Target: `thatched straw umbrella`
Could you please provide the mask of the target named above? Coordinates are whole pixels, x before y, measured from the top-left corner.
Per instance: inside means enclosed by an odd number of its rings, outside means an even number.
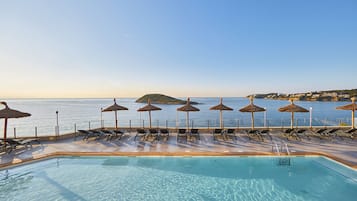
[[[187,113],[186,120],[186,124],[188,131],[189,129],[189,112],[195,112],[200,111],[199,109],[195,107],[190,104],[190,98],[187,98],[187,101],[185,105],[179,108],[177,108],[177,112],[178,111],[186,112]]]
[[[108,107],[101,111],[106,112],[114,111],[115,113],[115,128],[118,129],[118,124],[117,111],[123,110],[127,110],[129,109],[123,106],[121,106],[116,103],[116,99],[114,97],[114,104]]]
[[[290,99],[290,103],[291,102],[289,105],[279,108],[279,112],[291,112],[291,129],[293,129],[294,125],[294,113],[297,112],[308,112],[310,111],[300,106],[294,104],[294,100],[292,99]]]
[[[148,103],[147,105],[143,107],[138,109],[137,111],[140,112],[148,111],[149,113],[149,125],[150,129],[152,127],[151,118],[151,111],[155,111],[160,110],[162,109],[153,105],[151,105],[151,103],[150,99],[148,99]]]
[[[249,112],[251,113],[251,117],[252,129],[254,129],[254,113],[257,112],[262,112],[266,111],[265,109],[254,104],[253,103],[253,98],[254,100],[253,96],[249,96],[250,104],[244,107],[239,110],[241,112]]]
[[[354,97],[351,98],[352,103],[350,104],[349,104],[342,106],[337,107],[336,109],[343,110],[351,110],[352,112],[352,128],[355,128],[355,110],[357,110],[357,104],[355,102],[356,98]]]
[[[31,116],[31,114],[22,112],[15,110],[9,108],[6,102],[0,102],[1,105],[2,103],[5,107],[4,109],[0,110],[0,119],[4,118],[3,119],[5,120],[4,127],[4,143],[6,143],[7,131],[7,123],[9,118],[18,118],[27,117]]]
[[[233,109],[223,104],[223,100],[224,99],[220,98],[220,103],[217,105],[210,108],[210,110],[219,110],[220,112],[220,126],[223,130],[224,125],[223,124],[223,114],[222,114],[224,110],[227,111],[232,111]]]

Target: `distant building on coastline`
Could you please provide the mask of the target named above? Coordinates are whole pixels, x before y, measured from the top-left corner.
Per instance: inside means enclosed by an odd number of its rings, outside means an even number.
[[[313,92],[301,93],[287,94],[275,93],[261,94],[257,94],[253,95],[255,98],[260,99],[258,98],[267,99],[285,100],[292,99],[306,101],[350,101],[351,96],[352,97],[356,97],[357,95],[357,89],[353,89],[349,90],[333,90],[327,91]]]

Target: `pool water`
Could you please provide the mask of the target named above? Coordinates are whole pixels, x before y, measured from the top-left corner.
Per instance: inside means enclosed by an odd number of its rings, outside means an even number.
[[[254,200],[322,200],[326,201],[339,200],[343,201],[356,200],[357,196],[357,172],[328,159],[323,157],[291,157],[291,165],[282,164],[280,158],[268,157],[60,157],[7,169],[0,170],[0,200],[128,200],[181,200],[243,200],[247,201]]]

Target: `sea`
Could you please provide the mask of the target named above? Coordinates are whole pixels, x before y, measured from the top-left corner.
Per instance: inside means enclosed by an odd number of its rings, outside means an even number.
[[[12,99],[4,100],[1,101],[6,101],[10,108],[30,113],[30,117],[15,119],[9,119],[7,131],[9,137],[46,136],[52,136],[56,135],[56,127],[58,123],[59,134],[71,133],[79,129],[91,129],[103,127],[115,127],[115,120],[114,112],[101,112],[101,109],[109,106],[113,104],[113,99]],[[301,106],[312,112],[302,113],[295,113],[295,126],[310,126],[310,119],[312,126],[336,126],[342,124],[351,125],[351,111],[336,110],[337,106],[348,104],[348,102],[319,102],[297,101],[294,103]],[[291,113],[279,112],[278,108],[290,104],[289,101],[279,100],[255,99],[253,103],[266,109],[266,112],[261,112],[255,113],[255,127],[290,127]],[[209,110],[210,107],[219,104],[219,98],[213,97],[199,97],[190,99],[201,104],[195,105],[201,111],[189,113],[190,122],[190,127],[199,128],[210,128],[219,127],[219,111]],[[136,98],[118,98],[117,103],[128,108],[128,111],[118,111],[118,121],[119,127],[149,127],[149,116],[148,112],[136,112],[139,108],[144,106],[145,104],[135,102]],[[251,127],[251,113],[245,113],[239,112],[239,109],[249,104],[249,99],[241,97],[227,97],[222,99],[224,104],[234,109],[233,111],[223,111],[224,127]],[[169,105],[155,104],[163,110],[157,111],[152,111],[152,127],[186,128],[186,113],[175,110],[182,105]],[[1,118],[0,125],[1,132],[3,129],[3,121]],[[56,112],[58,110],[58,119]]]

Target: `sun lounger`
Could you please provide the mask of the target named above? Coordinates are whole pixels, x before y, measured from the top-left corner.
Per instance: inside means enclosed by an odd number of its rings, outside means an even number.
[[[124,132],[120,130],[107,130],[103,129],[101,130],[100,130],[107,139],[108,140],[110,141],[114,139],[114,138],[118,138],[119,141],[124,134]]]
[[[5,143],[1,140],[0,141],[0,154],[4,153],[8,153],[9,149],[7,149],[7,147]]]
[[[190,137],[194,137],[192,136],[196,137],[196,139],[200,140],[200,136],[198,130],[199,129],[191,129],[190,136]]]
[[[1,150],[0,148],[0,153],[10,153],[13,149],[13,147],[8,143],[4,143],[4,142],[1,138],[0,140],[0,146]]]
[[[160,129],[160,139],[161,141],[164,136],[166,138],[166,142],[168,140],[169,136],[169,130],[167,129]]]
[[[265,129],[260,131],[259,132],[259,133],[263,140],[265,138],[263,136],[265,135],[269,137],[271,141],[272,138],[269,133],[270,133],[270,130],[269,129]]]
[[[252,138],[252,136],[256,136],[256,135],[258,131],[256,130],[246,130],[247,135],[249,138],[250,141]]]
[[[225,129],[224,135],[228,137],[229,135],[233,141],[233,139],[236,140],[237,140],[237,137],[235,133],[235,129],[227,129],[226,131]]]
[[[24,142],[24,141],[17,139],[19,140],[9,138],[7,140],[6,138],[6,143],[10,146],[11,150],[15,150],[16,149],[20,146],[27,148],[29,144],[28,142]]]
[[[105,137],[107,140],[111,140],[114,135],[114,133],[108,130],[106,130],[103,129],[99,131],[102,132]]]
[[[295,136],[297,140],[299,139],[300,141],[302,136],[309,137],[306,135],[307,129],[299,129],[294,132],[292,132],[292,136]]]
[[[108,135],[100,130],[90,130],[90,133],[91,131],[96,138],[96,140],[98,140],[102,138],[106,138],[107,136]]]
[[[357,132],[355,130],[352,134],[351,132],[350,138],[355,139],[353,138],[357,137]]]
[[[186,142],[187,142],[187,138],[188,138],[186,129],[178,129],[177,137],[177,141],[179,141],[180,138],[184,137]]]
[[[323,137],[328,138],[335,137],[339,135],[337,133],[341,130],[338,128],[331,128],[333,129],[321,128],[323,129],[318,129],[317,131],[313,132],[318,135],[321,140]],[[342,137],[341,135],[340,137]]]
[[[217,140],[217,136],[221,136],[222,137],[223,136],[222,129],[214,129],[212,135],[213,135],[213,139],[214,141]]]
[[[302,140],[301,138],[302,136],[309,137],[305,134],[307,131],[307,129],[290,129],[292,128],[285,130],[283,134],[285,135],[285,138],[286,136],[288,141],[290,137],[295,137],[296,140]]]
[[[126,131],[117,130],[113,130],[111,131],[115,133],[115,137],[118,137],[118,140],[122,140],[120,139],[124,136],[125,132]]]
[[[34,142],[38,144],[41,144],[39,140],[35,138],[30,138],[24,139],[18,138],[16,139],[12,139],[15,141],[19,142],[21,144],[26,145],[28,146],[29,144],[32,148],[32,146]]]
[[[325,132],[323,133],[327,136],[330,137],[335,136],[333,137],[337,136],[337,132],[341,129],[335,128],[332,129]]]
[[[348,137],[354,139],[355,136],[356,138],[357,129],[355,128],[351,128],[353,129],[350,129],[344,132],[344,133],[348,135]]]
[[[40,140],[36,138],[28,138],[24,139],[20,138],[15,138],[17,139],[12,139],[22,144],[32,147],[32,146],[34,143],[41,144]]]
[[[357,128],[353,128],[348,130],[344,133],[348,133],[351,134],[357,132]]]
[[[137,137],[143,138],[142,137],[146,138],[147,132],[143,129],[137,129],[137,132],[135,138],[134,136],[134,140],[135,142]]]
[[[287,138],[287,140],[289,140],[289,136],[290,138],[294,131],[294,129],[289,128],[287,129],[282,132],[283,136]]]
[[[96,132],[93,130],[78,130],[79,133],[85,136],[83,138],[82,140],[87,140],[92,137],[95,137],[97,139],[100,135],[100,133]]]
[[[284,134],[289,134],[293,132],[295,130],[291,128],[289,128],[283,131]]]
[[[84,140],[88,139],[91,134],[92,133],[86,130],[78,130],[79,135],[83,135],[84,136],[82,140]]]
[[[258,137],[259,140],[264,141],[264,140],[260,134],[258,130],[253,129],[251,130],[247,130],[247,134],[249,138],[250,141],[254,136]]]
[[[116,132],[115,134],[113,130],[107,130],[103,129],[99,131],[102,132],[105,137],[108,141],[111,141],[115,136],[116,138]]]
[[[321,137],[326,137],[325,134],[325,132],[328,130],[325,128],[321,128],[319,129],[314,132],[313,133],[319,137],[321,139],[323,138]]]
[[[157,140],[158,142],[159,138],[159,133],[157,129],[149,129],[149,133],[147,137],[154,137],[154,140]]]

